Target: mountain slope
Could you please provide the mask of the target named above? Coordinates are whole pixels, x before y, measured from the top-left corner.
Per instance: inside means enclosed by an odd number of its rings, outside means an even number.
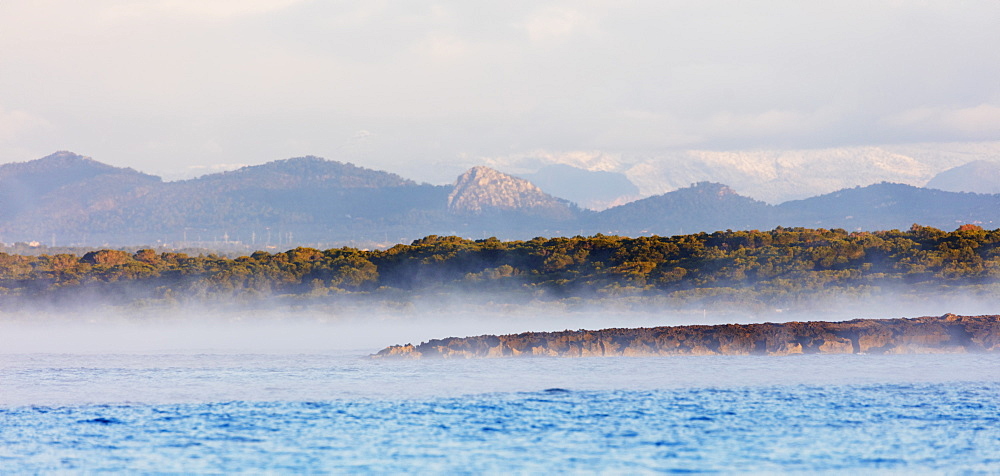
[[[140,243],[190,241],[238,240],[248,243],[273,243],[265,238],[273,234],[275,244],[296,241],[321,241],[384,238],[405,228],[426,229],[426,214],[444,216],[446,197],[450,188],[419,184],[396,175],[314,157],[304,157],[279,161],[184,181],[163,183],[157,178],[130,171],[131,175],[113,172],[118,169],[95,162],[83,162],[92,178],[85,178],[59,188],[32,202],[37,212],[11,218],[0,225],[0,229],[6,241],[27,241],[57,235],[61,240],[75,242]],[[49,170],[44,159],[28,164],[27,168]],[[93,200],[85,199],[94,189],[103,191]],[[34,187],[36,191],[46,191],[45,187]]]
[[[264,189],[278,189],[308,186],[319,186],[325,188],[373,188],[417,185],[414,181],[406,179],[392,173],[359,167],[353,164],[329,160],[313,156],[307,156],[269,162],[261,165],[243,167],[237,170],[212,174],[180,182],[207,186],[216,189],[230,190],[259,188]]]
[[[592,227],[607,233],[632,235],[652,233],[666,235],[726,229],[760,229],[773,227],[773,207],[763,202],[739,195],[725,185],[707,182],[701,182],[679,190],[651,197],[608,209],[595,215]]]
[[[226,235],[247,242],[257,241],[257,237],[275,235],[278,243],[287,244],[293,241],[373,240],[378,236],[385,240],[389,233],[397,234],[412,223],[417,227],[421,223],[411,215],[444,216],[444,205],[449,188],[416,183],[393,174],[315,157],[300,157],[169,184],[158,192],[141,198],[131,207],[140,215],[157,216],[163,225],[149,230],[153,232],[169,233],[176,238],[185,227],[202,237]]]
[[[376,219],[415,208],[444,209],[439,203],[445,188],[419,184],[390,173],[363,168],[350,164],[309,156],[270,162],[262,165],[245,167],[235,171],[213,174],[195,179],[174,183],[159,195],[147,199],[182,204],[180,212],[193,213],[212,203],[204,203],[210,199],[222,204],[245,208],[249,216],[231,221],[235,224],[242,224],[266,217],[290,222],[327,221],[343,221],[348,218],[366,217]]]
[[[1000,193],[1000,162],[983,160],[977,160],[960,166],[949,169],[934,176],[924,187],[928,188],[956,192],[968,192],[989,194]]]
[[[979,224],[987,228],[994,228],[1000,225],[1000,195],[992,195],[949,192],[886,182],[865,187],[856,187],[802,200],[791,201],[780,204],[776,208],[783,225],[864,230],[908,229],[913,223],[949,230],[966,223]]]
[[[35,218],[42,216],[50,217],[80,212],[93,206],[115,202],[116,198],[130,193],[134,188],[155,186],[160,183],[160,179],[128,168],[117,168],[71,152],[61,151],[33,161],[0,165],[0,219],[11,220],[23,215]]]

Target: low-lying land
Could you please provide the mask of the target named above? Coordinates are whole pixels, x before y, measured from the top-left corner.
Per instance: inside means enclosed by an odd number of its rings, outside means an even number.
[[[653,309],[744,309],[760,313],[781,309],[814,311],[829,307],[824,300],[940,303],[947,299],[993,301],[1000,291],[1000,231],[967,225],[951,232],[915,225],[907,231],[853,232],[842,230],[779,228],[769,231],[724,231],[676,236],[537,238],[528,241],[470,240],[457,237],[431,236],[385,250],[299,248],[279,253],[258,252],[235,258],[145,250],[96,250],[79,256],[68,254],[25,256],[0,253],[0,311],[21,309],[40,304],[48,308],[105,305],[135,307],[232,304],[251,306],[277,299],[290,305],[404,302],[422,297],[444,300],[479,298],[495,303],[616,301],[633,300],[649,302]]]
[[[475,337],[436,339],[415,346],[411,344],[390,346],[372,356],[376,358],[473,358],[554,356],[558,357],[695,355],[765,355],[865,353],[880,354],[1000,352],[1000,315],[964,316],[947,314],[939,317],[887,319],[858,319],[842,322],[805,322],[679,326],[650,328],[587,330],[552,332],[531,332],[513,335],[484,335]]]

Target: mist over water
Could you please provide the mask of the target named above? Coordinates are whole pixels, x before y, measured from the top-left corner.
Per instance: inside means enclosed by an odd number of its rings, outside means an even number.
[[[1000,301],[986,296],[943,295],[929,296],[904,295],[862,299],[854,297],[825,296],[783,304],[767,310],[735,304],[691,305],[684,308],[662,305],[654,300],[635,298],[619,298],[604,301],[575,299],[516,303],[495,302],[482,295],[415,298],[404,302],[379,301],[336,306],[304,303],[262,302],[252,307],[193,305],[164,308],[149,306],[110,307],[95,302],[73,307],[48,308],[36,307],[0,313],[0,354],[45,353],[313,353],[351,351],[361,354],[373,353],[389,345],[422,342],[439,338],[587,329],[804,321],[839,321],[860,318],[889,318],[935,316],[946,314],[972,315],[995,314],[1000,308]]]
[[[371,353],[391,344],[411,342],[416,343],[442,337],[606,327],[632,327],[724,322],[724,318],[708,317],[702,312],[682,314],[661,314],[649,312],[614,313],[603,311],[573,311],[541,307],[535,308],[489,310],[478,308],[448,308],[433,310],[404,309],[400,310],[372,309],[333,313],[320,309],[248,311],[207,311],[198,309],[131,314],[103,314],[75,313],[52,315],[23,315],[0,321],[0,353],[156,353],[160,352],[187,353],[211,352],[220,353],[306,353],[348,351]]]
[[[803,321],[839,321],[860,318],[889,318],[935,316],[950,313],[962,315],[996,314],[1000,304],[996,300],[982,297],[934,296],[863,299],[830,296],[792,303],[764,311],[735,305],[691,306],[682,309],[660,306],[654,301],[627,298],[609,301],[565,300],[522,303],[494,303],[479,296],[464,301],[461,297],[415,299],[401,303],[375,302],[365,306],[291,305],[276,302],[248,308],[213,306],[187,306],[163,308],[137,306],[122,308],[94,305],[55,309],[35,308],[0,314],[0,354],[47,353],[316,353],[351,351],[360,354],[374,353],[388,345],[423,342],[437,338],[590,329]]]
[[[828,300],[761,313],[737,308],[657,309],[655,303],[624,300],[600,303],[565,300],[522,304],[427,299],[365,306],[290,306],[279,302],[250,309],[204,307],[62,310],[7,312],[0,320],[0,465],[17,472],[169,471],[174,472],[412,472],[595,471],[599,472],[889,470],[984,470],[1000,463],[1000,453],[989,448],[998,441],[995,394],[1000,381],[1000,354],[724,356],[495,359],[398,361],[370,359],[369,355],[386,346],[452,336],[627,327],[851,319],[861,317],[913,317],[947,313],[983,314],[993,307],[985,300],[865,302]]]
[[[367,357],[388,345],[424,342],[436,338],[565,330],[796,321],[910,317],[956,313],[983,314],[991,307],[989,302],[967,300],[963,303],[943,301],[928,309],[927,303],[883,302],[877,304],[858,302],[831,303],[808,312],[777,309],[765,314],[736,309],[661,310],[640,306],[542,302],[525,305],[416,301],[403,304],[333,309],[321,306],[273,307],[249,310],[224,310],[201,307],[121,311],[42,313],[34,312],[8,313],[0,322],[0,361],[4,374],[5,391],[0,404],[148,401],[153,402],[310,399],[478,394],[484,392],[533,391],[551,387],[583,389],[648,389],[689,386],[855,383],[998,379],[998,356],[878,356],[712,357],[576,359],[513,359],[434,362],[376,361]],[[927,312],[905,312],[918,306]]]

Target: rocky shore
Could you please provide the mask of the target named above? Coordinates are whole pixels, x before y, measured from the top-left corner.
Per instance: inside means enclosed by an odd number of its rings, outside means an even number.
[[[864,353],[877,354],[1000,352],[1000,315],[966,316],[947,314],[937,317],[886,319],[858,319],[841,322],[803,322],[682,326],[643,328],[621,328],[552,332],[531,332],[513,335],[489,335],[461,338],[454,337],[432,340],[415,346],[411,344],[390,346],[374,354],[373,358],[409,359],[430,358],[555,357],[709,355],[767,355]]]

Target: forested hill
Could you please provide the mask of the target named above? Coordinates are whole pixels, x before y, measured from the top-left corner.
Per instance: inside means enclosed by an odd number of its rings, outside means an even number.
[[[315,157],[300,157],[166,184],[116,208],[91,214],[91,227],[111,242],[121,242],[121,236],[134,236],[125,243],[135,244],[155,237],[162,242],[240,242],[253,246],[281,245],[287,248],[292,243],[323,241],[323,237],[341,241],[389,233],[398,234],[401,228],[410,226],[425,233],[419,221],[407,218],[424,214],[445,215],[445,201],[450,188],[416,183],[393,174]]]
[[[881,183],[865,187],[857,187],[806,199],[786,202],[775,207],[780,221],[794,216],[797,222],[807,226],[871,230],[891,224],[914,222],[929,224],[944,228],[953,228],[965,223],[1000,224],[1000,196],[974,193],[958,193],[891,183]]]
[[[241,242],[248,246],[287,245],[298,242],[339,241],[413,233],[427,234],[437,230],[427,230],[428,224],[442,222],[450,188],[416,183],[397,175],[315,157],[293,158],[177,182],[163,182],[158,178],[101,164],[92,159],[67,152],[61,152],[27,163],[0,165],[0,198],[5,206],[0,214],[0,241],[58,241],[59,245],[103,243],[122,245],[169,243],[176,245]]]
[[[47,221],[56,223],[69,218],[70,214],[80,217],[85,215],[87,209],[115,206],[118,200],[137,190],[146,190],[161,184],[161,180],[157,177],[141,173],[131,169],[114,167],[68,152],[58,152],[44,158],[29,162],[0,165],[0,228],[5,232],[14,231],[13,224],[23,221]]]
[[[838,296],[845,299],[889,295],[911,299],[935,299],[939,293],[995,297],[1000,285],[1000,231],[965,225],[952,233],[915,225],[907,231],[853,232],[826,229],[780,228],[769,231],[733,231],[659,237],[597,236],[509,241],[432,236],[384,250],[298,248],[280,253],[259,252],[232,259],[211,255],[190,256],[173,252],[98,250],[83,255],[24,256],[0,254],[0,306],[17,307],[29,302],[74,305],[81,302],[173,305],[186,302],[251,303],[273,298],[335,302],[409,299],[437,295],[478,297],[491,301],[638,299],[652,300],[660,308],[737,306],[746,310],[818,306],[822,296]]]
[[[374,188],[408,186],[417,184],[396,174],[359,167],[353,164],[327,160],[312,155],[299,158],[280,160],[254,166],[247,166],[234,171],[217,173],[181,182],[206,186],[213,190],[268,189],[282,189],[292,187],[320,186],[326,188]]]
[[[596,228],[617,234],[631,235],[690,233],[701,231],[712,231],[726,229],[769,229],[784,223],[796,223],[794,217],[780,217],[775,207],[764,202],[740,195],[730,188],[722,184],[702,182],[680,190],[647,198],[605,210],[592,218]]]

